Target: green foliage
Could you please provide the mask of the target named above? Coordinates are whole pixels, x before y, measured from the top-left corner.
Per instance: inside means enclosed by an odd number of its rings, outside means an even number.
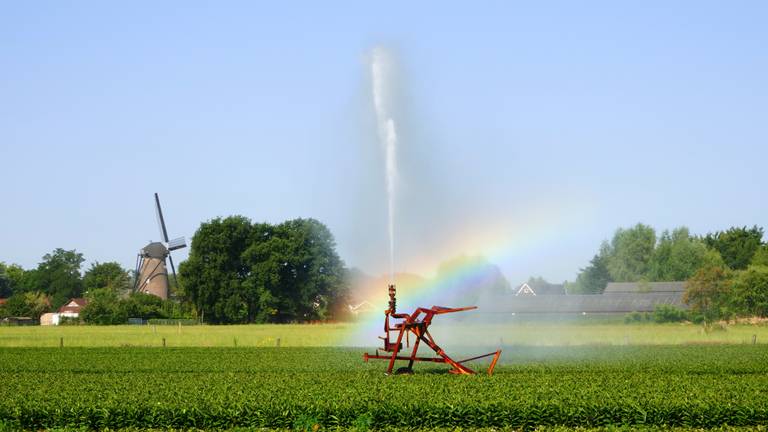
[[[612,280],[618,282],[632,282],[640,280],[647,275],[656,242],[656,237],[654,229],[646,225],[638,223],[635,227],[627,229],[618,228],[611,242],[609,255],[606,264]]]
[[[126,323],[128,317],[125,311],[121,306],[116,292],[108,288],[90,289],[87,298],[88,302],[84,308],[80,311],[80,317],[85,323],[101,325],[122,324]]]
[[[0,310],[0,315],[4,316],[21,317],[28,317],[38,319],[41,315],[50,311],[51,307],[47,298],[43,293],[37,292],[19,292],[10,297]]]
[[[7,298],[11,296],[14,292],[13,281],[7,274],[7,266],[4,262],[0,262],[0,298]]]
[[[768,266],[768,245],[763,245],[756,251],[752,259],[751,265]]]
[[[699,270],[686,284],[686,290],[683,296],[683,301],[690,306],[692,313],[702,315],[705,321],[709,323],[728,316],[731,314],[729,309],[733,296],[733,272],[727,268],[723,267],[707,267]]]
[[[650,321],[651,315],[647,313],[642,313],[637,311],[633,311],[624,317],[624,322],[628,324],[633,323],[637,323]]]
[[[189,259],[181,265],[180,270],[185,290],[207,322],[224,323],[309,321],[327,319],[334,304],[342,301],[346,288],[343,263],[335,251],[335,242],[331,233],[324,225],[314,219],[296,219],[277,225],[253,224],[246,218],[238,216],[204,222],[193,237]]]
[[[701,268],[705,267],[724,266],[723,260],[716,251],[707,247],[702,241],[691,236],[687,228],[682,227],[674,230],[671,234],[667,231],[663,232],[654,251],[650,264],[648,279],[654,281],[680,281],[687,280]]]
[[[610,245],[605,241],[601,246],[599,253],[593,257],[588,266],[581,269],[579,274],[575,283],[568,287],[568,292],[572,294],[599,294],[604,291],[608,283],[612,281],[608,266],[609,255],[611,250]]]
[[[703,239],[706,244],[719,252],[728,267],[734,270],[746,269],[752,260],[754,255],[762,245],[763,231],[761,227],[755,226],[749,228],[745,227],[732,227],[726,231],[707,234]]]
[[[653,313],[653,318],[654,322],[659,323],[682,322],[688,320],[688,313],[684,310],[674,306],[670,305],[663,304],[661,305],[657,305]]]
[[[118,292],[123,291],[128,289],[129,276],[127,271],[117,262],[110,262],[102,263],[94,262],[91,266],[85,273],[83,279],[83,284],[86,291],[101,288],[106,288]]]
[[[83,290],[83,282],[79,271],[84,260],[83,255],[73,250],[66,250],[58,248],[51,253],[45,255],[42,261],[34,272],[26,272],[24,280],[26,285],[25,291],[39,291],[49,295],[53,308],[57,308],[71,298],[81,297]]]
[[[234,322],[228,312],[245,298],[242,286],[250,270],[241,257],[251,242],[255,240],[261,230],[251,224],[250,220],[241,216],[232,216],[225,218],[217,218],[201,224],[192,239],[189,258],[179,266],[181,283],[187,295],[207,322],[216,323]],[[256,315],[254,310],[250,315]]]
[[[138,292],[132,294],[126,299],[119,301],[122,314],[129,318],[141,318],[145,319],[158,318],[170,318],[170,314],[168,313],[166,304],[170,302],[169,300],[164,300],[154,295]]]
[[[757,265],[752,265],[745,270],[737,273],[733,281],[733,289],[734,293],[733,298],[734,308],[739,314],[749,316],[768,317],[768,266]]]
[[[295,428],[303,430],[343,428],[405,430],[424,428],[531,430],[544,426],[593,427],[692,427],[705,429],[725,425],[745,426],[764,425],[768,420],[768,400],[764,397],[768,382],[765,346],[614,347],[531,347],[504,354],[492,378],[482,374],[470,377],[449,375],[444,365],[419,365],[413,376],[383,376],[384,362],[362,363],[360,350],[347,349],[159,348],[96,348],[0,349],[0,380],[4,394],[0,401],[0,421],[28,430],[47,430],[64,427],[92,430],[129,429],[225,430],[231,428]]]

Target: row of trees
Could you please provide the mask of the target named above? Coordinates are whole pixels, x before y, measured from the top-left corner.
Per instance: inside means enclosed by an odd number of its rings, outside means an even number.
[[[744,270],[756,259],[768,258],[768,251],[762,242],[763,230],[758,227],[735,227],[723,232],[710,233],[705,236],[692,236],[686,226],[669,231],[664,231],[659,237],[651,226],[640,224],[630,228],[617,230],[610,242],[604,242],[587,267],[581,269],[575,282],[568,284],[568,291],[572,293],[601,293],[609,282],[664,281],[681,281],[688,280],[702,268],[721,267],[733,270]]]
[[[95,262],[86,271],[82,272],[83,255],[75,250],[66,250],[59,248],[45,255],[37,267],[32,269],[25,269],[15,264],[8,265],[0,261],[0,297],[8,299],[0,309],[0,316],[23,316],[37,318],[44,313],[56,310],[70,298],[88,297],[89,293],[99,289],[109,289],[117,295],[127,295],[131,282],[131,275],[116,262],[99,263]]]
[[[688,281],[684,301],[690,305],[693,312],[702,314],[707,321],[738,316],[768,316],[768,245],[763,242],[763,229],[759,227],[736,227],[702,236],[692,236],[687,228],[683,227],[670,231],[664,231],[658,238],[653,228],[641,223],[631,228],[617,230],[610,242],[605,241],[588,266],[581,270],[575,282],[566,285],[570,293],[601,293],[608,282],[665,281]]]

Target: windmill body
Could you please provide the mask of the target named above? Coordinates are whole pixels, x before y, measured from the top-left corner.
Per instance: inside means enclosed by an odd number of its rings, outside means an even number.
[[[160,242],[151,242],[139,252],[140,260],[140,268],[138,274],[138,291],[158,296],[162,299],[168,299],[169,284],[167,268],[165,264],[165,260],[169,253],[168,249]]]
[[[163,242],[151,242],[141,249],[137,257],[136,278],[133,290],[157,296],[163,299],[167,299],[169,295],[169,280],[166,261],[167,259],[170,263],[174,278],[177,284],[175,266],[171,255],[171,251],[186,247],[185,239],[181,237],[169,241],[158,195],[155,193],[156,210]]]

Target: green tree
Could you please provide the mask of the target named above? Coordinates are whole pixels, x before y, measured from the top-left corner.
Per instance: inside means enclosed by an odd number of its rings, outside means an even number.
[[[42,261],[33,273],[26,272],[25,277],[26,291],[39,291],[48,295],[54,308],[58,308],[70,298],[81,297],[83,290],[83,283],[80,271],[81,266],[84,260],[82,254],[72,250],[57,248],[51,253],[44,256]]]
[[[618,229],[614,235],[610,247],[611,252],[607,260],[607,266],[612,280],[619,282],[632,282],[647,278],[648,272],[656,241],[655,229],[639,223],[630,229]]]
[[[344,265],[335,250],[335,240],[325,225],[313,219],[296,219],[285,222],[270,229],[256,230],[256,237],[244,255],[246,261],[251,265],[246,287],[250,295],[243,299],[257,298],[259,303],[252,309],[256,312],[256,320],[262,322],[277,322],[306,321],[326,319],[330,317],[329,311],[333,306],[336,300],[343,297],[345,288]],[[237,308],[241,304],[234,301],[232,307]]]
[[[733,296],[733,272],[726,267],[719,267],[706,267],[699,270],[686,284],[686,290],[683,296],[683,301],[690,306],[692,311],[703,315],[706,322],[712,322],[723,317],[730,315],[730,306]]]
[[[755,265],[768,266],[768,245],[763,245],[756,251],[752,259],[751,265]]]
[[[29,317],[37,319],[43,314],[51,310],[51,305],[47,298],[43,293],[37,292],[20,292],[11,296],[3,306],[2,314],[5,316],[24,317]]]
[[[723,266],[724,262],[717,251],[709,248],[700,240],[692,237],[686,227],[681,227],[673,230],[671,234],[667,231],[663,232],[654,251],[649,267],[648,280],[653,281],[680,281],[687,280],[701,268],[708,267]]]
[[[127,318],[141,318],[145,319],[160,318],[169,318],[168,309],[173,307],[167,304],[171,302],[170,300],[164,300],[154,295],[138,292],[129,295],[127,299],[120,301],[120,306],[124,314]]]
[[[587,267],[581,269],[574,284],[569,284],[567,289],[570,294],[599,294],[604,291],[608,283],[612,281],[610,273],[608,269],[608,262],[611,251],[610,246],[606,241],[602,243],[599,253],[594,256]]]
[[[114,290],[107,288],[97,288],[89,291],[87,297],[88,302],[85,307],[81,310],[79,317],[85,322],[89,324],[106,325],[122,324],[126,323],[128,317],[126,312],[122,306],[118,296]]]
[[[737,272],[733,282],[734,293],[733,298],[733,302],[736,309],[740,315],[766,317],[768,317],[768,266],[755,265],[749,267],[745,270]]]
[[[8,266],[4,263],[0,261],[0,298],[7,298],[14,294],[14,282],[8,274],[7,269]]]
[[[258,239],[258,235],[252,235],[254,230],[250,220],[242,216],[232,216],[225,218],[217,218],[202,224],[193,236],[188,259],[180,265],[179,271],[182,285],[186,294],[195,306],[198,313],[206,322],[217,323],[246,322],[255,315],[255,310],[249,310],[243,319],[238,302],[245,302],[246,294],[243,284],[250,270],[242,258],[243,254],[252,242]]]
[[[742,227],[732,227],[726,231],[707,234],[704,238],[704,242],[710,247],[718,251],[725,262],[732,270],[739,270],[747,268],[751,262],[753,257],[762,244],[763,228],[754,225],[752,228]]]
[[[94,262],[91,266],[85,273],[83,279],[83,285],[86,292],[94,289],[103,288],[107,288],[119,292],[129,289],[129,274],[118,262],[110,262],[102,263]]]

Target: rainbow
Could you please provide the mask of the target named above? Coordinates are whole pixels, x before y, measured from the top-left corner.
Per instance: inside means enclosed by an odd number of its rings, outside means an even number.
[[[427,266],[426,262],[418,263],[412,266],[422,269],[420,273],[430,275],[425,280],[410,286],[399,286],[397,274],[394,281],[398,289],[398,311],[409,312],[419,307],[429,307],[433,305],[456,307],[469,305],[461,304],[448,304],[454,299],[462,298],[489,278],[489,270],[493,265],[504,266],[514,263],[527,253],[538,248],[551,246],[560,238],[560,234],[574,228],[578,220],[584,218],[564,218],[556,216],[564,213],[561,208],[556,211],[539,211],[529,215],[527,219],[511,225],[517,229],[510,228],[510,224],[478,223],[481,228],[469,229],[455,234],[454,238],[447,240],[444,251],[461,251],[452,256],[457,257],[446,261],[437,268],[433,263],[430,273],[422,271]],[[374,345],[377,341],[376,336],[382,335],[383,312],[387,306],[386,286],[381,286],[381,297],[368,300],[375,305],[376,311],[361,318],[358,330],[353,336],[353,344],[365,346]]]

